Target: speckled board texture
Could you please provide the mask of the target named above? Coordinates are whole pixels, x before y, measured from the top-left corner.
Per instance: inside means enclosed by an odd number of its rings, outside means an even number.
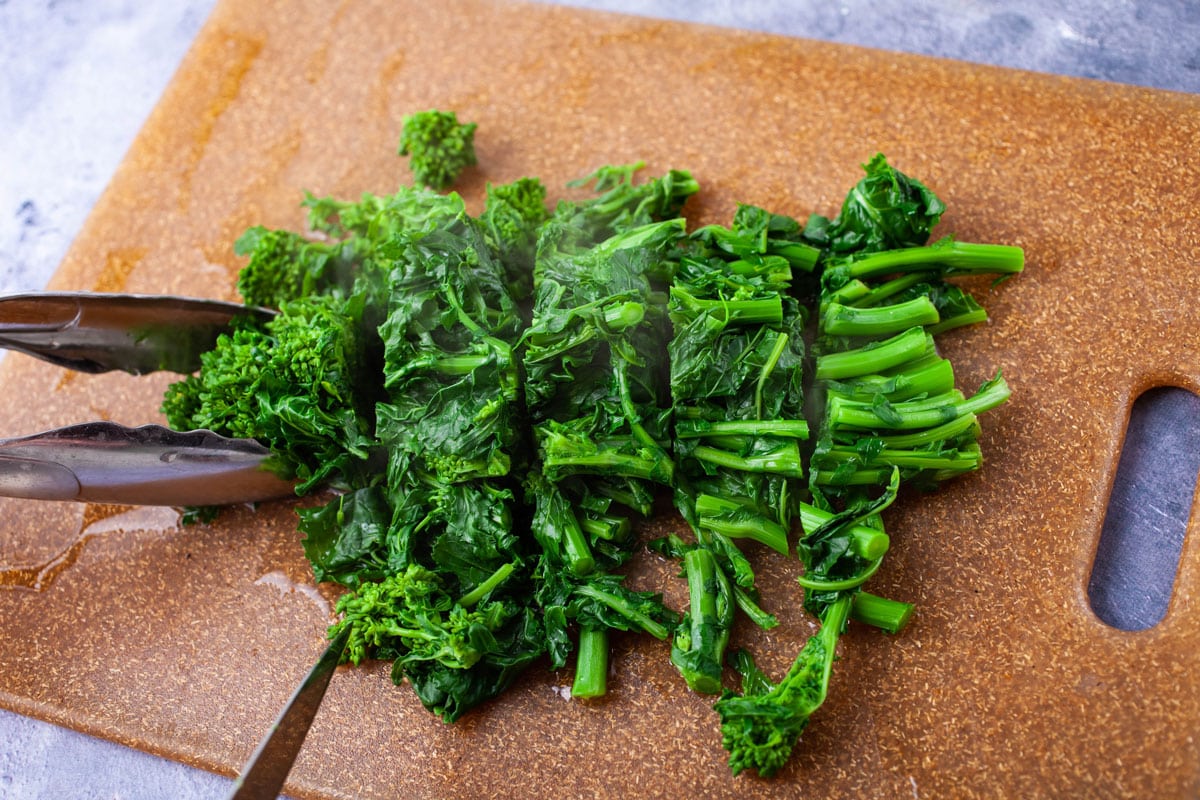
[[[552,190],[602,164],[644,160],[650,171],[689,168],[704,188],[686,211],[697,222],[726,221],[739,201],[795,215],[831,214],[876,150],[935,189],[950,207],[937,233],[1025,247],[1027,272],[999,286],[974,285],[992,320],[946,337],[943,347],[968,391],[1000,368],[1015,390],[1010,404],[984,417],[985,468],[930,497],[906,498],[887,513],[894,546],[872,586],[919,607],[911,627],[896,638],[852,627],[842,641],[830,693],[788,767],[774,780],[729,776],[710,699],[688,693],[659,642],[618,638],[609,696],[593,703],[567,700],[570,673],[533,669],[509,694],[448,727],[425,713],[409,689],[392,687],[385,664],[339,670],[287,787],[294,798],[761,797],[1195,797],[1200,790],[1200,544],[1193,515],[1166,617],[1148,631],[1109,629],[1089,609],[1086,587],[1130,406],[1141,391],[1161,384],[1200,390],[1200,165],[1200,98],[756,34],[506,2],[223,2],[215,11],[50,285],[50,289],[175,293],[230,299],[239,264],[231,243],[249,225],[301,228],[303,190],[346,197],[388,192],[411,177],[394,151],[402,115],[437,106],[476,122],[479,163],[458,186],[475,211],[487,184],[536,173]],[[229,511],[210,526],[183,527],[175,510],[0,501],[0,663],[0,705],[223,773],[235,774],[321,649],[334,591],[313,584],[288,504]],[[15,435],[96,417],[132,424],[160,421],[157,404],[169,377],[79,376],[20,356],[0,363],[0,430]],[[795,562],[761,558],[765,600],[783,623],[770,633],[738,629],[771,675],[780,676],[814,624],[800,612]],[[648,554],[633,578],[681,606],[686,589],[671,567]],[[667,511],[645,527],[647,535],[679,524]]]

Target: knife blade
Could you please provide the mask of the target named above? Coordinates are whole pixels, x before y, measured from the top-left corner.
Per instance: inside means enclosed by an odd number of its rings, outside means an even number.
[[[73,425],[23,437],[0,440],[0,496],[45,500],[66,500],[134,505],[205,506],[261,501],[294,495],[294,484],[269,470],[270,449],[251,439],[231,439],[208,431],[179,432],[156,424],[132,428],[111,422],[99,421]]]
[[[228,800],[273,800],[278,797],[298,755],[322,701],[331,678],[340,661],[351,630],[346,627],[332,640],[283,708],[268,732],[259,744],[235,782]]]
[[[185,374],[198,370],[200,354],[212,348],[216,338],[239,318],[268,321],[276,312],[232,302],[173,296],[74,292],[37,292],[0,297],[0,346],[74,370],[91,373],[119,370],[138,375],[164,370]]]

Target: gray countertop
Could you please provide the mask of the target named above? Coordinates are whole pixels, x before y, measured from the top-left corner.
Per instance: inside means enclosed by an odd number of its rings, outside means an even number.
[[[133,0],[0,0],[0,126],[5,136],[0,165],[0,293],[43,288],[212,8],[213,0],[173,0],[162,4]],[[578,0],[571,5],[706,23],[1193,93],[1200,93],[1200,4],[1187,0],[1144,2],[1089,0],[990,2],[983,0],[840,0],[767,0],[741,4],[726,0]],[[230,788],[229,780],[8,712],[0,712],[0,798],[223,798]],[[1198,417],[1196,403],[1176,397],[1165,408],[1166,418]]]

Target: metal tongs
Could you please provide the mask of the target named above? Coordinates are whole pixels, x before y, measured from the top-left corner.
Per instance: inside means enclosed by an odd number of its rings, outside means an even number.
[[[88,422],[17,438],[0,440],[0,495],[45,500],[71,500],[139,505],[206,506],[272,499],[292,494],[292,486],[263,467],[270,451],[254,440],[227,438],[208,431],[177,432],[155,424],[132,428],[109,422]],[[63,367],[92,374],[120,370],[136,375],[162,370],[189,374],[200,367],[200,357],[238,317],[268,318],[273,312],[236,303],[168,296],[72,293],[32,293],[0,297],[0,347],[22,352]]]
[[[226,438],[210,431],[179,432],[157,425],[130,427],[98,420],[0,441],[0,496],[137,505],[202,506],[254,502],[294,495],[293,485],[265,468],[270,451],[255,440]],[[163,370],[186,374],[200,368],[200,356],[241,317],[269,319],[275,312],[236,303],[183,297],[121,294],[39,292],[0,297],[0,345],[75,371],[100,373],[117,370],[137,375]],[[239,800],[277,797],[300,748],[347,640],[344,635],[330,643],[303,683],[299,686],[243,770],[230,796]]]

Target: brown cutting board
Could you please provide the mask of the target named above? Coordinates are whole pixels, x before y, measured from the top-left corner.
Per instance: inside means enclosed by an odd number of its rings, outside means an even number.
[[[479,162],[458,187],[476,211],[486,183],[539,174],[553,191],[599,165],[645,159],[649,172],[689,168],[704,187],[688,213],[697,221],[726,221],[739,200],[795,215],[831,214],[876,150],[935,189],[950,206],[938,233],[1024,246],[1028,265],[1021,278],[980,291],[992,321],[946,338],[964,390],[1001,368],[1016,391],[1010,404],[984,418],[985,469],[928,498],[908,499],[887,515],[895,547],[873,585],[879,592],[919,604],[912,627],[896,638],[853,627],[842,642],[830,694],[788,768],[774,781],[729,776],[710,699],[688,693],[658,642],[619,638],[609,696],[587,703],[566,699],[571,674],[534,670],[506,697],[447,727],[422,710],[409,689],[392,687],[385,665],[339,670],[288,787],[296,797],[1149,797],[1197,796],[1200,784],[1200,539],[1192,520],[1167,617],[1147,632],[1109,629],[1090,612],[1085,589],[1130,404],[1142,389],[1165,383],[1200,390],[1200,160],[1200,98],[760,35],[504,2],[225,2],[217,8],[52,282],[52,288],[235,297],[233,240],[249,225],[301,228],[303,190],[346,197],[388,192],[411,177],[394,151],[403,114],[438,106],[476,122]],[[320,649],[333,590],[312,584],[288,504],[232,511],[210,526],[180,527],[175,511],[7,501],[0,508],[0,564],[48,567],[2,573],[19,587],[0,592],[0,705],[223,773],[235,774]],[[84,419],[155,422],[166,377],[78,376],[18,355],[3,360],[0,429],[11,436]],[[813,624],[800,613],[795,561],[760,558],[766,601],[784,623],[769,635],[738,631],[779,677]],[[670,567],[647,556],[637,578],[681,605],[685,589]]]

